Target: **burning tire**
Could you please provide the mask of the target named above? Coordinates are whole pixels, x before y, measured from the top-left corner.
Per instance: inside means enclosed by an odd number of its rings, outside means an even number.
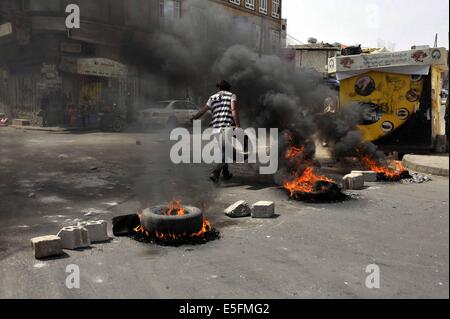
[[[204,216],[200,209],[188,206],[184,207],[185,211],[185,215],[167,215],[167,206],[158,206],[146,209],[140,214],[141,224],[147,232],[155,234],[172,234],[176,235],[189,234],[195,234],[202,230],[204,221]]]

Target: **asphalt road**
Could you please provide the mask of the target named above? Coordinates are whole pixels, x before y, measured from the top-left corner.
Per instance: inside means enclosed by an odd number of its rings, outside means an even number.
[[[361,198],[340,203],[326,204],[312,204],[290,201],[284,191],[253,176],[246,168],[234,182],[215,187],[207,180],[208,166],[202,165],[175,166],[168,160],[170,146],[165,133],[131,134],[51,134],[0,128],[0,298],[420,298],[449,298],[449,178],[434,177],[433,181],[426,184],[404,185],[396,183],[372,183],[367,189],[357,192]],[[34,260],[29,242],[32,237],[57,233],[60,228],[83,220],[99,218],[109,221],[115,216],[136,212],[141,206],[165,203],[175,197],[182,199],[184,203],[193,205],[208,204],[208,218],[222,233],[222,239],[201,246],[163,247],[139,243],[127,238],[112,238],[110,242],[81,251],[67,251],[62,258],[43,261]],[[229,219],[223,215],[223,209],[241,198],[250,201],[271,200],[276,202],[277,218],[268,220],[250,219]],[[367,289],[365,269],[370,263],[380,266],[381,289]],[[68,289],[65,284],[68,264],[76,264],[80,267],[81,284],[79,289]]]

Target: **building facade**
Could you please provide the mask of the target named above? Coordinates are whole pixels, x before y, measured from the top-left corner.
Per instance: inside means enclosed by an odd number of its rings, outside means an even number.
[[[279,53],[280,49],[284,47],[286,43],[286,32],[287,24],[286,20],[282,19],[282,0],[211,0],[222,5],[229,11],[231,15],[237,18],[241,22],[249,24],[252,31],[252,41],[250,45],[254,50],[263,53]]]
[[[191,14],[188,1],[178,0],[12,0],[1,0],[0,5],[0,111],[6,112],[10,118],[26,118],[36,125],[42,124],[44,112],[48,125],[67,124],[71,119],[69,110],[86,106],[93,112],[101,112],[103,107],[116,105],[128,115],[139,105],[153,98],[184,98],[171,92],[158,92],[158,97],[153,97],[149,89],[148,76],[144,76],[139,68],[129,63],[129,58],[124,53],[131,39],[142,38],[185,14]],[[247,23],[255,30],[251,48],[262,53],[278,52],[285,24],[281,18],[281,0],[231,0],[227,1],[209,0],[212,6],[217,5],[223,8],[239,21]],[[67,15],[65,11],[68,4],[78,4],[81,10],[81,28],[67,30],[65,21]]]
[[[294,63],[296,68],[307,69],[311,69],[316,71],[320,73],[326,77],[328,76],[328,68],[327,68],[329,59],[337,56],[340,52],[340,48],[334,46],[326,43],[316,43],[312,44],[308,44],[292,46],[289,46],[290,58],[293,63]]]

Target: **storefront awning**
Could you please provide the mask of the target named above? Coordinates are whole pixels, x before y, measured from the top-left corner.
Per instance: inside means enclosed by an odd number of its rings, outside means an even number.
[[[370,71],[374,71],[392,73],[398,74],[413,75],[429,75],[431,67],[429,64],[424,66],[413,66],[393,67],[377,68],[361,70],[356,71],[338,72],[336,74],[336,79],[340,81],[343,80],[366,73]]]
[[[328,64],[328,72],[336,74],[340,80],[354,76],[371,71],[376,71],[403,74],[428,75],[431,65],[441,65],[443,69],[447,69],[447,58],[448,54],[446,48],[425,48],[413,50],[396,52],[389,52],[373,54],[365,54],[349,56],[340,56],[329,59]]]
[[[112,77],[117,78],[126,76],[128,72],[128,68],[124,65],[118,62],[105,58],[82,58],[66,57],[62,57],[60,65],[60,71],[67,72],[82,75],[86,75],[104,77]]]

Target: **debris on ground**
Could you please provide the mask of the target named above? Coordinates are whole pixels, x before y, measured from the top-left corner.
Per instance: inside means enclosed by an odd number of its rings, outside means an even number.
[[[89,217],[89,216],[98,215],[102,215],[110,213],[108,212],[110,211],[100,209],[90,208],[88,209],[86,209],[81,212],[83,215]]]
[[[247,217],[251,216],[251,209],[247,202],[243,200],[241,200],[228,207],[228,208],[224,210],[225,215],[232,218],[240,218]]]
[[[410,178],[405,178],[400,181],[403,184],[419,184],[428,182],[432,181],[432,177],[429,176],[416,173],[412,173]]]
[[[148,236],[141,232],[134,232],[128,235],[131,238],[139,242],[150,244],[154,244],[162,246],[170,246],[175,247],[197,245],[202,245],[212,241],[218,240],[221,238],[221,234],[216,228],[212,228],[200,236],[186,236],[178,238],[174,237],[169,237],[161,238],[154,236]]]
[[[62,248],[62,242],[60,237],[51,235],[49,236],[45,236],[33,238],[31,240],[32,247],[35,258],[38,259],[46,258],[60,255],[63,253]]]
[[[362,198],[362,195],[359,193],[351,193],[347,192],[346,194],[347,200],[358,200]]]
[[[34,193],[30,193],[28,196],[28,198],[35,198],[36,196],[36,194]]]

